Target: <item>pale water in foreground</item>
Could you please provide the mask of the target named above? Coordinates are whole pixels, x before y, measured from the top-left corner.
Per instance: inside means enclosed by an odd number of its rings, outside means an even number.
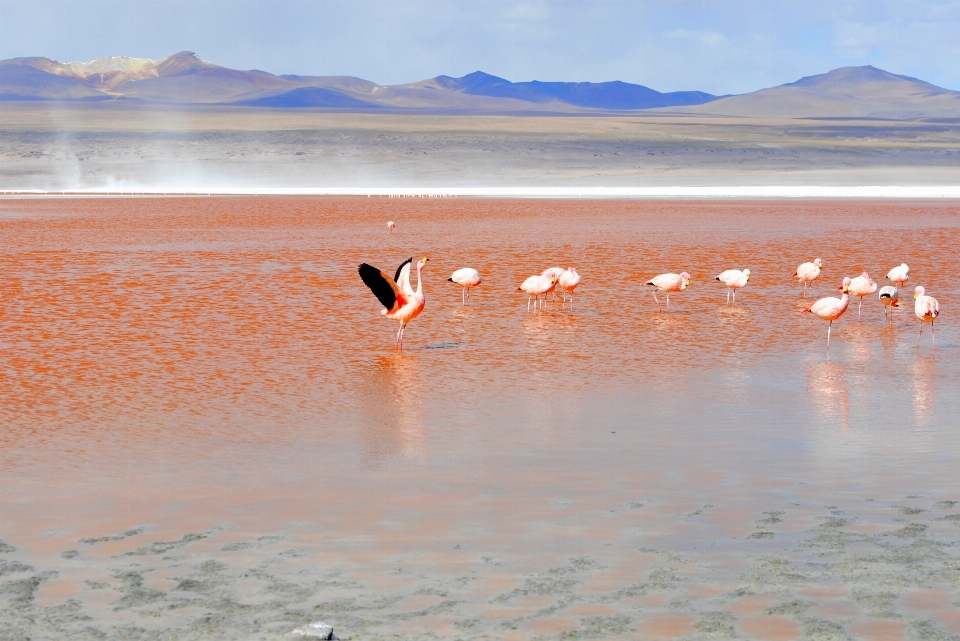
[[[329,621],[340,638],[375,639],[960,639],[960,338],[955,320],[960,309],[960,207],[954,202],[700,202],[448,200],[277,197],[249,198],[3,200],[0,208],[0,639],[275,639],[310,621]],[[808,314],[791,275],[798,264],[819,256],[826,263],[814,295],[833,295],[842,278],[868,270],[881,286],[887,269],[906,261],[912,277],[891,326],[872,297],[834,324],[831,353],[825,350],[826,324]],[[404,258],[431,256],[425,272],[426,312],[407,329],[403,356],[392,352],[395,329],[355,273],[367,261],[391,273]],[[572,308],[555,301],[540,315],[526,313],[526,296],[512,291],[526,276],[554,265],[576,266],[584,279]],[[935,351],[927,328],[918,350],[910,291],[920,283],[941,302]],[[671,297],[671,313],[659,315],[645,280],[663,271],[690,272],[694,286]],[[477,267],[485,280],[466,309],[447,276],[462,266]],[[715,274],[749,267],[753,277],[731,307]]]

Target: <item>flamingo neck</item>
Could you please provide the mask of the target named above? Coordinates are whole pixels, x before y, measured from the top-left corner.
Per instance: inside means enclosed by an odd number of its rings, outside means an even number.
[[[422,278],[421,274],[424,264],[423,262],[418,263],[417,272],[418,282],[415,294],[419,297],[422,293]]]

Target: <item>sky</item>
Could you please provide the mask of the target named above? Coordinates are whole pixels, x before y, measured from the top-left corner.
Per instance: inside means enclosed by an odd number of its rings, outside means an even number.
[[[66,62],[118,55],[158,59],[182,50],[195,51],[201,58],[226,67],[308,75],[352,75],[386,85],[412,82],[440,75],[460,76],[479,70],[512,80],[593,81],[621,80],[645,85],[661,91],[700,90],[715,94],[742,93],[795,80],[843,66],[868,64],[960,91],[960,1],[922,0],[458,0],[0,0],[0,59],[39,55]]]

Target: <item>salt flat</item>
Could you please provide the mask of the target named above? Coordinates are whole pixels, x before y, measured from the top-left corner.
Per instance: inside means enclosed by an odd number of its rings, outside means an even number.
[[[921,120],[775,120],[672,114],[581,116],[382,115],[216,107],[191,109],[84,106],[49,107],[44,103],[6,103],[0,106],[0,190],[160,189],[195,191],[210,187],[256,190],[378,186],[386,188],[553,187],[853,186],[874,185],[914,186],[960,185],[960,122]]]

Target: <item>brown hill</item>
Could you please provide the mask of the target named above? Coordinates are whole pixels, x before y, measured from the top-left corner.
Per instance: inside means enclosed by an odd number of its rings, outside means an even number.
[[[948,90],[911,77],[893,74],[871,66],[840,68],[827,73],[803,78],[796,82],[737,96],[727,97],[702,105],[675,108],[670,110],[687,113],[766,118],[850,117],[905,119],[925,117],[960,117],[960,92]]]

